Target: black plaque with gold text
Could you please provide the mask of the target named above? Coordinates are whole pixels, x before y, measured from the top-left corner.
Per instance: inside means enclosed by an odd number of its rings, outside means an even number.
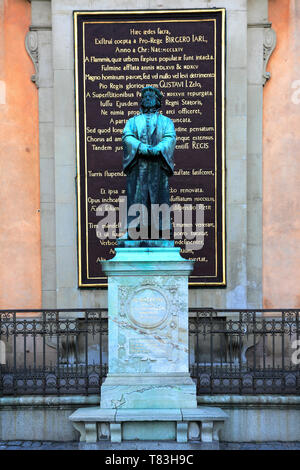
[[[126,178],[122,171],[122,131],[127,120],[139,112],[140,92],[143,87],[152,85],[159,89],[164,95],[162,112],[174,121],[177,137],[176,149],[174,154],[175,174],[169,179],[171,204],[189,204],[194,211],[196,204],[202,204],[204,212],[204,226],[195,229],[204,231],[204,246],[199,250],[186,249],[183,238],[175,240],[175,245],[180,246],[183,258],[195,260],[195,268],[190,279],[190,286],[225,286],[225,137],[224,133],[225,29],[225,9],[212,9],[207,10],[130,11],[106,12],[74,12],[77,149],[78,235],[79,287],[104,287],[108,284],[101,268],[101,261],[113,258],[116,245],[116,239],[100,240],[97,236],[96,227],[100,219],[95,212],[100,203],[118,206],[120,197],[125,196]]]

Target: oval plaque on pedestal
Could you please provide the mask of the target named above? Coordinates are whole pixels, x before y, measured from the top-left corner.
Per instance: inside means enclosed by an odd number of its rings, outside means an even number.
[[[134,293],[134,294],[129,301],[128,316],[132,323],[142,328],[155,328],[161,325],[166,319],[168,314],[167,301],[161,292],[156,289],[150,288],[143,288]]]

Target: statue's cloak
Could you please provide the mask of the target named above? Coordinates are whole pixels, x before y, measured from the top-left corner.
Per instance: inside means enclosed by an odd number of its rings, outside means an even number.
[[[127,177],[127,203],[128,207],[133,204],[144,204],[148,206],[150,204],[169,204],[169,192],[168,177],[173,175],[174,169],[173,155],[176,143],[176,134],[174,125],[171,119],[159,113],[155,113],[153,120],[151,117],[151,126],[147,133],[146,119],[144,114],[140,114],[128,120],[125,126],[122,137],[124,150],[123,169]],[[160,150],[161,156],[151,158],[143,157],[139,154],[138,150],[141,143],[147,144],[153,146]]]

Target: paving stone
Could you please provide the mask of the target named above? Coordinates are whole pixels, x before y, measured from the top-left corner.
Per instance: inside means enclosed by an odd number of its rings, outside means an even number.
[[[232,443],[228,442],[226,443],[222,442],[220,445],[220,450],[300,450],[300,442],[276,442],[254,443]]]
[[[4,450],[21,450],[21,447],[19,446],[6,446]]]
[[[31,448],[37,448],[41,447],[43,443],[38,441],[34,442],[31,443]]]
[[[75,450],[83,448],[79,444],[79,442],[38,441],[0,441],[0,450],[47,450],[45,451],[54,450]],[[300,442],[278,442],[248,443],[243,442],[239,443],[235,442],[220,442],[220,450],[300,450]],[[151,443],[145,441],[143,442],[134,442],[136,443],[128,442],[123,442],[120,444],[112,446],[111,443],[105,445],[105,449],[128,450],[138,449],[151,450],[163,450],[165,445],[161,442]],[[193,447],[195,450],[199,449],[199,444],[193,443]],[[177,443],[173,443],[179,450],[182,446]]]

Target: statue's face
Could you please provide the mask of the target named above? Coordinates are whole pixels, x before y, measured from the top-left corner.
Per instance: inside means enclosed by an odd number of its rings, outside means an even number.
[[[157,99],[156,94],[154,91],[148,90],[145,92],[144,92],[141,103],[142,108],[145,109],[156,108],[157,106]]]

